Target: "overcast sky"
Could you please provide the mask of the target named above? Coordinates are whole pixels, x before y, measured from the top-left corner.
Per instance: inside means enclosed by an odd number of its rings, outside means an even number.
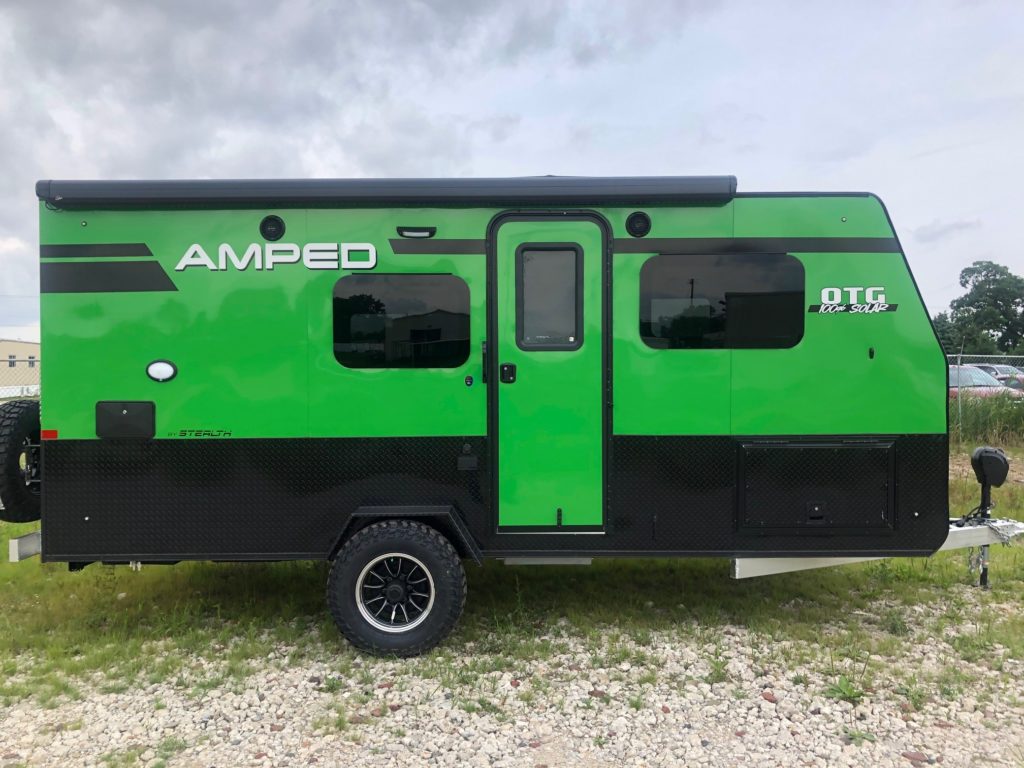
[[[38,317],[38,228],[34,181],[39,178],[325,177],[736,174],[741,190],[871,190],[885,199],[929,307],[935,313],[960,293],[957,273],[974,259],[991,259],[1024,273],[1024,251],[1019,236],[1024,209],[1024,1],[953,0],[824,2],[548,2],[514,1],[360,2],[167,0],[163,2],[44,2],[0,0],[0,336],[35,336]]]

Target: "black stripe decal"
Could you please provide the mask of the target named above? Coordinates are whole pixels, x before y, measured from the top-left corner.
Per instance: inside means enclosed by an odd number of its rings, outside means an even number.
[[[485,251],[485,241],[481,239],[419,239],[389,239],[392,250],[396,254],[422,254],[445,255],[483,255]]]
[[[619,253],[663,253],[686,254],[753,253],[777,253],[810,252],[835,253],[839,252],[856,253],[900,253],[900,248],[896,238],[872,237],[828,238],[801,237],[771,238],[620,238],[614,240],[614,252]]]
[[[40,289],[42,293],[144,292],[173,291],[178,290],[158,261],[133,261],[127,262],[46,262],[40,265]]]
[[[91,258],[114,257],[124,258],[137,257],[147,257],[153,255],[149,247],[144,243],[115,243],[111,244],[74,244],[40,245],[40,258]]]

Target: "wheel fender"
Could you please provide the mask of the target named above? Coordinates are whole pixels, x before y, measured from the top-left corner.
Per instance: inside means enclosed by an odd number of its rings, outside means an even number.
[[[483,559],[481,550],[461,515],[454,505],[364,505],[357,508],[348,519],[340,532],[331,549],[329,557],[333,559],[339,550],[350,537],[370,522],[387,519],[406,519],[417,520],[435,528],[449,540],[462,557],[471,559],[478,565],[482,565]]]

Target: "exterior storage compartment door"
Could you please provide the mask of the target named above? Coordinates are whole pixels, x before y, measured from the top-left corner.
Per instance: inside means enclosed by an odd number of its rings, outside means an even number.
[[[740,532],[758,535],[847,535],[862,532],[877,535],[895,528],[895,450],[892,441],[880,442],[834,443],[794,442],[749,442],[741,445],[740,453],[738,514]]]

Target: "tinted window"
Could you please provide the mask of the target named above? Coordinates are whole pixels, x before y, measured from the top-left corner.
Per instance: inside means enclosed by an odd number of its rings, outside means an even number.
[[[341,278],[334,288],[334,352],[339,362],[350,368],[448,368],[461,366],[467,359],[469,352],[469,288],[461,278],[451,275],[352,275]]]
[[[577,248],[563,247],[559,248],[522,248],[517,253],[517,341],[520,348],[538,350],[569,350],[579,348],[582,342],[579,327],[581,309],[578,288],[581,253]]]
[[[649,346],[660,349],[741,348],[786,348],[796,345],[804,333],[804,271],[799,259],[784,254],[663,255],[651,257],[640,270],[640,335]]]

